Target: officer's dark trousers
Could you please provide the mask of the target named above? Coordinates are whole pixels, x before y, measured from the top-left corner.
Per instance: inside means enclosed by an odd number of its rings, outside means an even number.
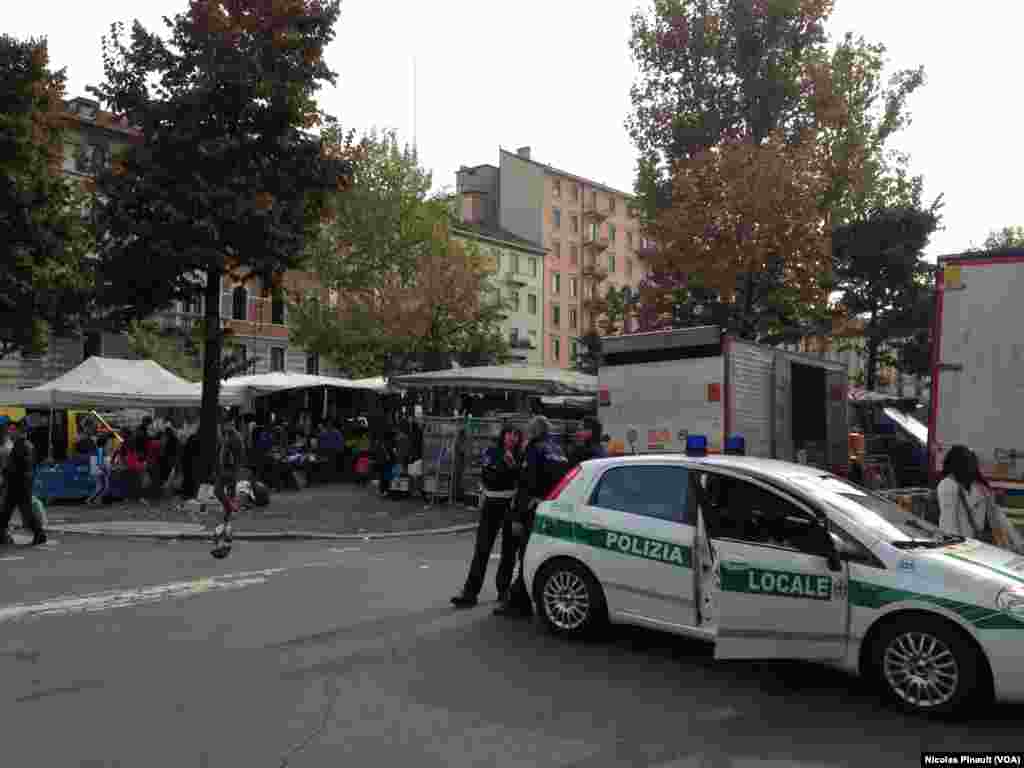
[[[31,484],[21,480],[7,483],[7,492],[4,497],[2,507],[0,507],[0,537],[5,536],[16,508],[20,511],[24,525],[32,531],[37,536],[43,533],[41,521],[37,517],[32,507]]]
[[[476,597],[481,590],[485,577],[487,567],[499,530],[502,531],[501,554],[496,577],[496,586],[499,594],[507,592],[510,586],[515,566],[519,541],[509,530],[510,524],[506,522],[507,510],[512,499],[486,499],[477,529],[475,551],[463,593],[468,596]]]

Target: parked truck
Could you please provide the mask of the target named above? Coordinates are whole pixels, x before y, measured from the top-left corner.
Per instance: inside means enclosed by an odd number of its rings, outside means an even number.
[[[741,438],[746,455],[803,462],[845,475],[848,469],[847,370],[840,363],[742,341],[723,333],[717,325],[602,338],[602,361],[599,371],[599,416],[610,439],[610,453],[684,452],[690,436],[704,436],[709,453],[721,452]]]
[[[978,454],[982,472],[1001,493],[1003,505],[1024,511],[1024,314],[1019,303],[1024,292],[1024,249],[1012,249],[978,254],[968,254],[939,258],[933,345],[931,410],[929,420],[928,458],[933,481],[937,480],[946,451],[955,444],[964,444]]]

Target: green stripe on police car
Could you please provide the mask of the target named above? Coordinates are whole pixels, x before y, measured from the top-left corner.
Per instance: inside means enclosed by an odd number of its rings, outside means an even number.
[[[565,540],[634,557],[651,560],[684,568],[692,568],[692,552],[690,547],[672,542],[650,538],[611,529],[577,523],[562,519],[542,515],[538,515],[534,523],[533,532],[538,535]]]
[[[727,562],[722,564],[721,571],[722,590],[726,591],[759,595],[767,595],[828,601],[832,599],[833,580],[830,576],[825,575],[756,568],[740,563]]]

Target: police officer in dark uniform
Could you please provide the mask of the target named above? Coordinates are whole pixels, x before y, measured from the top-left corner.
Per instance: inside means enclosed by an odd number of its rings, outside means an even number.
[[[482,463],[483,503],[476,539],[475,550],[466,583],[461,593],[452,598],[451,603],[457,607],[475,607],[484,579],[487,566],[499,529],[502,531],[502,546],[496,581],[500,601],[506,601],[512,580],[520,538],[513,534],[508,512],[515,498],[520,469],[522,432],[506,425],[502,430],[496,444],[485,452]]]
[[[27,426],[24,420],[17,423],[17,430],[12,451],[4,470],[6,493],[0,515],[0,536],[3,544],[13,544],[8,528],[15,509],[19,509],[25,525],[33,531],[32,547],[47,543],[47,537],[43,529],[42,521],[36,515],[32,505],[32,492],[35,463],[35,449],[27,435]]]
[[[525,585],[523,570],[523,561],[537,506],[569,471],[569,462],[553,435],[550,421],[545,416],[534,416],[527,426],[528,441],[522,464],[516,503],[509,513],[513,531],[518,537],[518,548],[519,572],[508,597],[494,612],[497,616],[532,616],[532,602]]]

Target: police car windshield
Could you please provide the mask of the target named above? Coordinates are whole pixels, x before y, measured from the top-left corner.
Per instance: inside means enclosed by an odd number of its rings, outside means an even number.
[[[915,516],[898,505],[881,496],[832,475],[798,475],[787,479],[828,502],[840,511],[885,540],[895,544],[907,544],[912,542],[924,546],[935,546],[959,541],[961,537],[951,537],[932,524]]]

